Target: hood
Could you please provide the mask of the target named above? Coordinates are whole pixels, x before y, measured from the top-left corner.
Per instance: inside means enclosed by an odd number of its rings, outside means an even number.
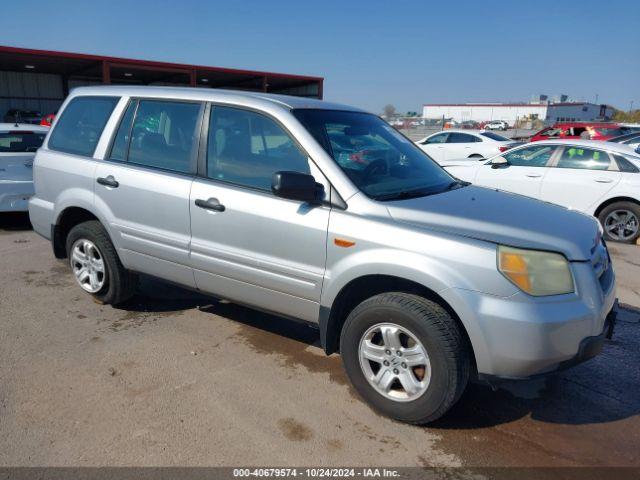
[[[386,205],[391,216],[396,221],[443,232],[516,247],[560,252],[573,261],[585,261],[591,259],[591,252],[599,233],[597,221],[592,217],[562,207],[523,196],[475,186],[468,186],[443,193],[419,198],[390,202]]]

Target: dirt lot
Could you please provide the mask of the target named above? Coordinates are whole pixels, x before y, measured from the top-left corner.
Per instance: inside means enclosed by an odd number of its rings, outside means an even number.
[[[363,404],[346,382],[338,355],[326,358],[319,347],[318,333],[313,328],[194,294],[154,281],[144,280],[140,295],[123,309],[97,305],[75,285],[65,263],[54,260],[49,244],[31,231],[23,218],[1,217],[0,226],[0,466],[169,465],[208,465],[425,466],[518,466],[613,465],[640,466],[640,296],[640,247],[612,246],[623,310],[615,337],[599,357],[562,374],[545,380],[508,385],[495,392],[484,386],[472,385],[447,417],[428,429],[408,426],[380,417]]]

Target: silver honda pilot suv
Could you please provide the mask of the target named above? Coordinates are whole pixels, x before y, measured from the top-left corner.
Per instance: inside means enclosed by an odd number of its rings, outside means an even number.
[[[375,409],[395,419],[422,425],[440,417],[457,401],[471,377],[491,382],[553,372],[597,355],[615,319],[615,276],[595,218],[522,196],[470,185],[454,178],[379,117],[355,108],[303,98],[210,89],[111,86],[78,88],[69,95],[34,162],[35,195],[30,202],[30,217],[36,231],[51,241],[56,258],[66,258],[79,287],[106,304],[122,304],[135,293],[137,274],[146,274],[251,307],[316,324],[325,353],[339,352],[350,380],[363,398]]]

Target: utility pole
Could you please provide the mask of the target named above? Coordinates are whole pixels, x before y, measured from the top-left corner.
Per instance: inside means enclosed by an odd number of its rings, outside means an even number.
[[[629,112],[630,114],[633,110],[633,105],[634,101],[632,99],[630,102]]]
[[[598,104],[598,100],[599,96],[596,92],[595,99],[595,103],[596,105]]]

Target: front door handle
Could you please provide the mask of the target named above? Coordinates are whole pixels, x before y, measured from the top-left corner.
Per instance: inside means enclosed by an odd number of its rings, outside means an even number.
[[[109,187],[114,188],[118,188],[119,186],[119,182],[115,180],[115,178],[111,175],[110,175],[105,178],[106,177],[98,177],[96,181],[98,182],[96,183]]]
[[[201,208],[212,210],[220,212],[225,212],[225,206],[219,202],[217,198],[210,198],[206,200],[202,199],[195,199],[195,205]]]
[[[531,178],[538,178],[542,176],[541,174],[537,173],[530,173],[525,175],[528,177]]]
[[[612,183],[613,181],[613,179],[607,178],[596,178],[595,181],[599,183]]]

